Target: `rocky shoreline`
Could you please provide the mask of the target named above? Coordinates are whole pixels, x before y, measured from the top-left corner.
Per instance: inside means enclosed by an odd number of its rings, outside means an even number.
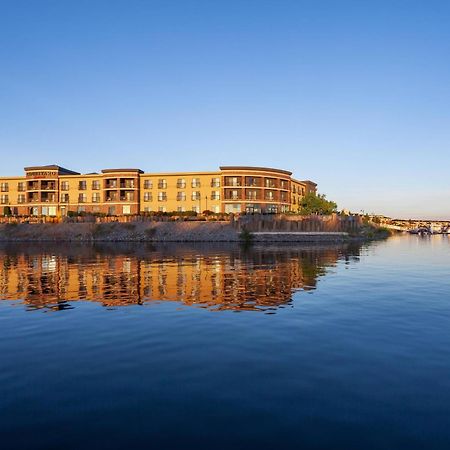
[[[346,233],[323,233],[319,232],[289,233],[280,232],[274,233],[250,233],[250,239],[246,239],[228,222],[204,222],[198,221],[160,222],[156,222],[104,223],[69,223],[47,224],[6,224],[0,225],[0,242],[118,242],[237,242],[250,240],[257,242],[343,242],[352,238]]]

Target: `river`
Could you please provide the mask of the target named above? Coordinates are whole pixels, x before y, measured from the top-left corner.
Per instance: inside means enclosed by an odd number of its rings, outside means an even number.
[[[1,244],[0,249],[0,432],[2,448],[65,449],[93,448],[216,449],[296,449],[303,448],[388,449],[450,448],[449,410],[450,400],[450,241],[448,237],[400,236],[369,244],[241,247],[237,245],[66,244]]]

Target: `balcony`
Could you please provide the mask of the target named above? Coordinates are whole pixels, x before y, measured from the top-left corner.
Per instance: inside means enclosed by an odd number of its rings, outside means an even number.
[[[120,184],[120,188],[123,189],[133,189],[135,188],[135,184],[134,181],[127,181],[125,182],[121,182]]]
[[[250,187],[261,187],[261,178],[247,177],[246,176],[245,182],[245,186]]]
[[[125,195],[121,195],[120,197],[120,201],[130,202],[134,201],[134,194],[127,194]]]
[[[118,183],[116,179],[112,179],[114,180],[106,180],[105,183],[105,189],[117,189],[118,185]]]
[[[237,187],[242,186],[242,181],[240,178],[230,177],[225,177],[225,182],[224,180],[225,186]]]
[[[264,186],[270,188],[276,188],[278,187],[277,182],[278,181],[273,178],[266,178],[264,181]]]
[[[42,182],[41,185],[41,190],[56,190],[56,183],[54,182]]]

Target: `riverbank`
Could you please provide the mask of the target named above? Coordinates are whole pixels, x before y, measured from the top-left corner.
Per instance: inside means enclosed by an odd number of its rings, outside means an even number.
[[[277,232],[249,233],[245,236],[228,222],[186,222],[142,222],[120,223],[116,222],[108,223],[69,223],[47,224],[6,224],[0,225],[0,241],[9,242],[47,241],[56,242],[90,242],[95,241],[118,242],[238,242],[242,241],[269,242],[342,242],[355,239],[372,239],[380,236],[359,234],[354,236],[344,232]]]

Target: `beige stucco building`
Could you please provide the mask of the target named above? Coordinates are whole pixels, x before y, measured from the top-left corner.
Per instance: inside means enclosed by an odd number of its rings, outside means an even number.
[[[240,213],[245,212],[278,213],[298,210],[301,198],[308,193],[316,191],[316,184],[311,181],[302,181],[294,179],[289,171],[271,168],[239,166],[225,166],[216,171],[206,172],[146,173],[138,169],[105,169],[98,173],[81,174],[55,165],[26,167],[24,176],[14,177],[0,177],[0,215],[66,216],[69,211],[115,215],[141,214],[155,212],[178,212],[193,211],[200,213],[207,210],[217,213]]]

